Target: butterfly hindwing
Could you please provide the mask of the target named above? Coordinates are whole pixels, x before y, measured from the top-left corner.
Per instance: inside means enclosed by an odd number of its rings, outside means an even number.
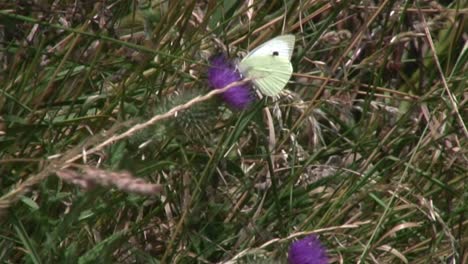
[[[249,78],[253,78],[252,81],[259,90],[266,96],[275,96],[279,94],[286,85],[292,75],[293,69],[291,64],[288,59],[276,56],[266,55],[267,56],[251,57],[243,61],[243,69],[240,70]]]

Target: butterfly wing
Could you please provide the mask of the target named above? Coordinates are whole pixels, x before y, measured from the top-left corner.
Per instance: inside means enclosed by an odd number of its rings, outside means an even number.
[[[295,38],[294,35],[283,35],[275,38],[261,45],[248,54],[238,65],[240,71],[245,76],[253,79],[252,81],[259,90],[266,96],[275,96],[279,94],[286,85],[292,75],[293,69],[290,61],[294,47]]]
[[[269,55],[273,55],[273,52],[277,52],[279,54],[277,56],[286,58],[289,60],[291,59],[294,47],[295,39],[295,35],[285,35],[279,36],[264,43],[254,49],[245,56],[244,60],[250,57]]]
[[[253,78],[252,81],[257,88],[266,96],[277,96],[283,89],[285,87],[291,76],[293,71],[292,65],[288,59],[277,56],[266,55],[264,56],[255,56],[243,60],[240,69],[243,74],[249,78]]]

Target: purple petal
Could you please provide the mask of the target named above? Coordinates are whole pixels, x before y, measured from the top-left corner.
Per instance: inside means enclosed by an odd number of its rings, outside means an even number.
[[[235,66],[226,58],[226,56],[221,54],[214,57],[210,60],[211,65],[208,71],[208,80],[211,87],[215,89],[220,89],[225,87],[231,83],[242,80],[240,73],[236,70]],[[252,91],[249,84],[244,84],[242,85],[234,86],[225,92],[221,94],[221,98],[230,106],[237,109],[243,109],[249,106],[253,102],[254,98]]]
[[[316,236],[312,234],[302,239],[295,242],[290,246],[288,258],[288,262],[291,264],[328,264],[329,262],[328,257],[326,253],[326,248],[323,247],[320,242]]]

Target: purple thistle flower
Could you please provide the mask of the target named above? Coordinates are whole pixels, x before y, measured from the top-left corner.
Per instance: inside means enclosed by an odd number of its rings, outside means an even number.
[[[321,244],[318,238],[313,234],[309,235],[304,238],[292,243],[289,249],[288,260],[289,264],[328,264],[329,262],[328,257],[326,253],[326,249]]]
[[[215,89],[221,89],[234,82],[242,80],[241,76],[234,65],[227,59],[225,55],[221,54],[213,57],[210,61],[211,65],[208,71],[208,80],[211,87]],[[250,105],[253,102],[254,98],[249,84],[245,84],[241,85],[235,86],[229,89],[225,92],[220,95],[223,100],[230,106],[234,108],[239,110],[244,109]]]

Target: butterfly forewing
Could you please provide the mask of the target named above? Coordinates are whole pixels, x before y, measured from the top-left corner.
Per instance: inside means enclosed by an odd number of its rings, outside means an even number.
[[[255,56],[274,55],[273,52],[278,54],[274,56],[286,57],[289,61],[291,58],[294,47],[295,39],[295,35],[283,35],[277,37],[262,44],[247,54],[244,60],[250,57]]]
[[[238,65],[239,69],[244,76],[252,79],[252,81],[259,90],[266,96],[275,96],[279,94],[286,85],[292,74],[293,69],[290,61],[294,46],[295,39],[294,35],[283,35],[275,38],[261,45],[248,54]]]

